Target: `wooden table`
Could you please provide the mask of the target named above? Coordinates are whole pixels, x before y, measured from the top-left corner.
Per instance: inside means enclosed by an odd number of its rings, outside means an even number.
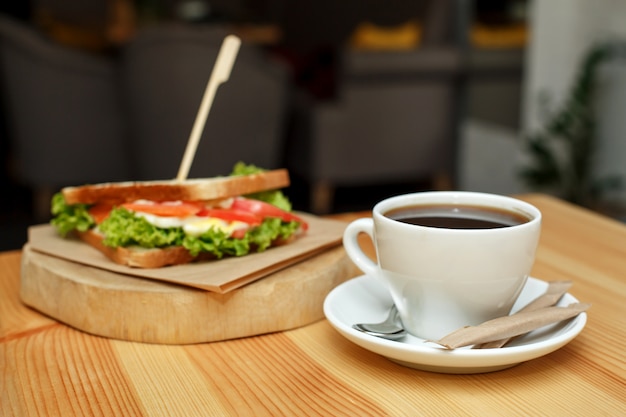
[[[472,415],[617,416],[626,414],[626,225],[546,196],[529,195],[522,198],[539,206],[544,215],[544,227],[533,276],[546,280],[572,279],[574,283],[571,293],[580,300],[593,303],[586,327],[578,337],[556,352],[503,371],[485,374],[457,375],[430,373],[403,367],[348,342],[324,320],[290,331],[217,343],[180,346],[163,346],[120,341],[91,336],[63,325],[24,306],[19,300],[20,251],[0,254],[0,413],[5,416],[108,415],[122,416],[297,415],[337,416],[342,415],[376,416],[389,415]]]

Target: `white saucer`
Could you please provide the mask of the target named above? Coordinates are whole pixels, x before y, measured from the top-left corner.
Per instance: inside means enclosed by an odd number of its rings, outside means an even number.
[[[587,317],[585,312],[570,320],[543,327],[513,340],[505,347],[497,349],[474,349],[470,347],[451,350],[447,350],[416,337],[409,335],[398,341],[387,340],[363,333],[352,328],[352,324],[360,322],[378,322],[383,320],[392,304],[392,300],[387,290],[382,283],[372,277],[364,275],[345,282],[332,290],[325,299],[324,306],[325,315],[332,325],[336,329],[345,337],[356,344],[402,365],[422,370],[446,373],[466,374],[488,372],[509,368],[522,362],[537,358],[557,350],[569,342],[581,332],[586,323]],[[512,311],[516,311],[544,292],[549,284],[534,278],[529,278]],[[577,299],[568,293],[563,296],[558,305],[562,306],[577,302]]]

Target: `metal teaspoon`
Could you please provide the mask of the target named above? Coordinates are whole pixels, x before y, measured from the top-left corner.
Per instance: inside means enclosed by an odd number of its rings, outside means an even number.
[[[402,326],[398,315],[398,311],[394,303],[391,308],[387,317],[382,323],[361,323],[353,324],[352,328],[368,334],[374,336],[392,340],[396,340],[405,336],[407,332]]]

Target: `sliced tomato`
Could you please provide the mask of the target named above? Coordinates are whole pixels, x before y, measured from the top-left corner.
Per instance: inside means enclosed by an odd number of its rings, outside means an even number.
[[[195,214],[198,216],[203,217],[211,217],[218,218],[225,221],[230,222],[239,221],[248,224],[252,226],[260,225],[262,223],[263,217],[247,211],[230,209],[205,208]]]
[[[201,211],[203,207],[202,203],[188,202],[180,202],[166,202],[144,203],[140,202],[134,203],[125,203],[120,206],[132,211],[146,213],[164,217],[177,217],[182,218],[194,215]]]
[[[112,209],[112,206],[107,204],[98,204],[100,205],[95,205],[89,208],[88,212],[93,219],[98,224],[102,223],[109,215]]]
[[[235,210],[239,210],[255,214],[262,217],[270,217],[279,218],[285,222],[294,221],[301,223],[302,230],[308,230],[308,224],[300,217],[292,213],[283,210],[271,204],[258,200],[243,198],[236,198],[233,202],[231,209]]]
[[[248,229],[241,228],[243,229],[238,229],[234,230],[231,234],[231,237],[237,239],[242,239],[245,235],[247,233]]]

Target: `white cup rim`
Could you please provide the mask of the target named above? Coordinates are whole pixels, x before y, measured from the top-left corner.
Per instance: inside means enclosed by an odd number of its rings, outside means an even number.
[[[535,206],[522,200],[508,196],[489,193],[466,191],[426,191],[393,196],[378,202],[373,208],[372,213],[375,220],[383,222],[389,222],[401,227],[435,229],[448,232],[465,234],[476,233],[491,233],[521,228],[532,227],[542,220],[542,214]],[[527,217],[529,221],[503,228],[469,229],[436,228],[432,227],[405,223],[389,218],[383,214],[393,209],[408,205],[433,204],[464,204],[469,203],[476,206],[493,207],[512,211]]]

